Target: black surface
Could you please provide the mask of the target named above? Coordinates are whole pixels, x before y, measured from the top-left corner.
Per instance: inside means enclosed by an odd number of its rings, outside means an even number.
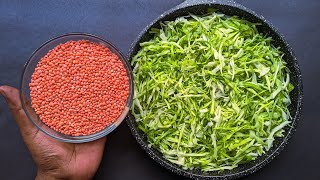
[[[169,0],[165,1],[155,0],[124,0],[104,1],[100,0],[94,1],[52,1],[48,0],[36,1],[2,1],[0,3],[0,85],[7,84],[18,87],[20,75],[24,63],[35,49],[48,39],[63,33],[79,31],[95,34],[111,41],[125,54],[133,41],[142,29],[151,21],[166,10],[182,2],[181,0]],[[304,118],[299,122],[297,130],[290,142],[278,157],[265,167],[257,172],[243,179],[272,179],[276,180],[303,179],[320,180],[319,168],[320,153],[319,134],[320,123],[318,119],[320,103],[319,67],[320,63],[318,56],[320,49],[320,1],[316,0],[303,1],[299,0],[264,1],[260,0],[255,1],[237,0],[239,2],[264,16],[284,35],[296,54],[302,71],[304,86]],[[96,175],[96,179],[185,179],[168,171],[149,158],[137,144],[131,135],[128,126],[124,123],[109,136],[105,154],[99,170]],[[33,179],[36,172],[34,164],[20,136],[17,128],[2,98],[0,99],[0,179]]]

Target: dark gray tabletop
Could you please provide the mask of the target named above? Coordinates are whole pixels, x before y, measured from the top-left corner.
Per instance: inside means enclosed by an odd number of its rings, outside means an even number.
[[[128,51],[129,47],[140,31],[151,21],[166,10],[182,2],[182,0],[93,0],[72,1],[68,0],[19,0],[0,0],[0,85],[6,84],[18,87],[21,71],[24,64],[33,51],[50,38],[67,32],[85,32],[94,34],[109,40],[119,48],[125,55]],[[268,165],[254,174],[244,178],[250,180],[256,179],[263,180],[286,180],[301,179],[316,180],[320,179],[320,152],[319,134],[320,124],[319,116],[320,108],[320,62],[319,58],[320,48],[320,0],[304,0],[237,0],[242,4],[262,15],[276,26],[289,42],[297,56],[302,72],[304,84],[304,92],[305,96],[302,120],[298,124],[297,131],[282,153]],[[95,179],[137,179],[141,180],[146,179],[185,179],[168,171],[149,158],[139,146],[131,135],[125,121],[119,128],[109,135],[103,160],[97,173]],[[19,131],[10,114],[4,100],[0,97],[0,179],[22,180],[35,178],[36,168],[20,136]]]

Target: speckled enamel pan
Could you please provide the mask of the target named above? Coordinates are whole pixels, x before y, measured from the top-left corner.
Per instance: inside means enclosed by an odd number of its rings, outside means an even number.
[[[272,148],[264,155],[251,162],[239,166],[232,170],[226,170],[222,172],[204,172],[198,169],[190,170],[185,170],[178,166],[166,160],[159,151],[153,148],[149,148],[146,137],[143,132],[139,130],[133,116],[129,114],[126,120],[134,137],[151,158],[169,170],[183,176],[195,179],[214,179],[219,180],[226,179],[233,179],[248,175],[258,170],[267,164],[278,155],[285,146],[292,135],[301,116],[301,112],[303,97],[303,91],[301,74],[297,60],[292,50],[281,34],[263,17],[257,14],[251,10],[235,2],[226,0],[188,0],[164,13],[151,23],[142,31],[133,44],[127,57],[129,62],[135,54],[139,51],[140,47],[139,43],[150,39],[153,37],[147,32],[152,28],[160,28],[159,22],[174,20],[178,17],[187,15],[190,13],[200,15],[206,13],[209,8],[217,9],[218,11],[227,15],[234,15],[252,22],[261,24],[258,28],[259,32],[272,37],[274,46],[279,47],[285,53],[284,58],[290,71],[291,78],[290,81],[296,88],[290,93],[292,103],[289,108],[292,118],[292,125],[285,127],[284,137],[276,139]]]

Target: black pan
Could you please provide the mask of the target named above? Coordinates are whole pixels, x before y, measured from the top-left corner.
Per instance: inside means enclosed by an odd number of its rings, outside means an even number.
[[[218,11],[227,15],[235,15],[251,22],[263,24],[258,27],[258,31],[273,38],[273,45],[276,47],[280,47],[284,54],[284,58],[291,73],[291,78],[290,82],[296,87],[290,94],[292,103],[289,108],[292,118],[292,125],[285,127],[284,137],[276,139],[272,148],[262,156],[259,157],[255,160],[239,166],[232,170],[226,170],[222,172],[204,172],[198,169],[190,170],[184,170],[181,167],[166,160],[158,150],[148,147],[148,142],[143,132],[139,130],[133,116],[129,114],[126,120],[134,137],[151,158],[169,170],[183,176],[196,179],[234,179],[253,173],[268,163],[280,153],[296,129],[296,125],[300,118],[302,105],[303,93],[301,74],[297,60],[292,50],[281,34],[274,28],[272,24],[267,21],[261,16],[249,9],[232,1],[226,0],[188,0],[174,8],[169,10],[161,15],[143,30],[133,44],[128,55],[129,61],[140,49],[139,43],[150,40],[153,36],[147,32],[152,28],[160,28],[160,22],[174,20],[178,17],[187,15],[190,13],[200,15],[206,13],[209,8],[217,9]]]

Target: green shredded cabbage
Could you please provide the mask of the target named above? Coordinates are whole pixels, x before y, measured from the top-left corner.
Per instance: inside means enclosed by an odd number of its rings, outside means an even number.
[[[134,101],[132,112],[140,129],[144,132],[151,146],[159,150],[168,161],[180,165],[185,169],[199,168],[204,171],[217,171],[234,168],[239,165],[255,159],[263,154],[271,148],[275,138],[283,135],[283,128],[290,123],[290,114],[288,108],[290,101],[289,92],[294,88],[290,82],[289,72],[282,58],[283,54],[279,49],[272,46],[272,39],[261,34],[255,29],[258,25],[241,19],[214,12],[203,16],[192,15],[178,18],[174,21],[170,21],[161,23],[161,29],[151,29],[150,33],[154,33],[154,38],[149,41],[141,43],[141,49],[132,59],[135,89]]]

